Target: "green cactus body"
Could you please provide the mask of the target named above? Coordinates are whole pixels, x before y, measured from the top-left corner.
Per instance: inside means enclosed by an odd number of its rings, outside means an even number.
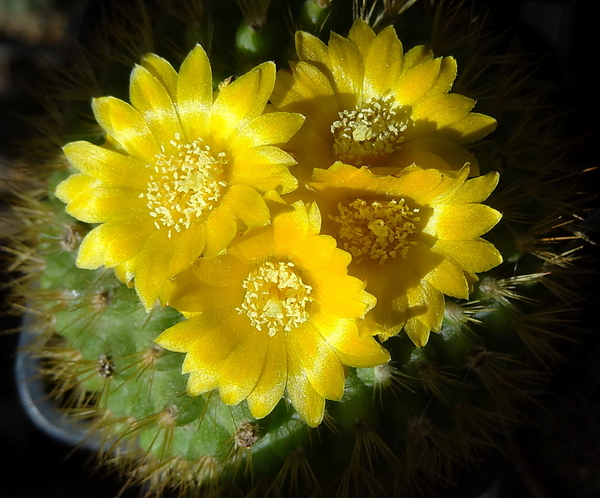
[[[193,397],[186,392],[187,375],[181,374],[185,355],[156,345],[157,336],[185,319],[171,306],[155,306],[145,310],[132,284],[126,285],[109,269],[84,270],[75,265],[80,243],[93,226],[66,215],[64,203],[55,198],[54,189],[73,172],[60,154],[39,167],[44,193],[27,195],[19,212],[29,227],[15,245],[34,247],[35,254],[23,263],[37,284],[21,291],[40,318],[31,350],[41,361],[43,374],[60,406],[100,441],[100,453],[132,481],[145,483],[153,494],[169,491],[201,496],[297,496],[374,496],[428,493],[430,483],[452,483],[453,470],[496,448],[504,427],[518,420],[518,403],[529,397],[541,379],[539,365],[554,359],[556,342],[569,327],[561,317],[569,309],[562,296],[573,291],[560,278],[567,273],[575,254],[561,240],[573,188],[556,188],[556,181],[569,174],[547,158],[554,152],[541,147],[549,131],[528,129],[532,97],[525,88],[499,94],[514,78],[510,58],[496,60],[481,52],[481,33],[465,34],[458,25],[444,25],[461,46],[455,49],[461,75],[453,90],[478,99],[477,110],[498,119],[496,132],[466,148],[479,160],[479,178],[491,171],[501,171],[500,185],[487,203],[504,214],[501,222],[486,236],[502,254],[503,263],[488,271],[480,272],[468,299],[446,298],[442,328],[419,348],[404,331],[381,340],[392,361],[372,367],[345,367],[345,391],[340,401],[327,401],[323,423],[311,429],[285,395],[265,417],[255,418],[245,401],[232,406],[224,403],[215,389]],[[345,37],[353,21],[351,2],[306,0],[284,7],[278,2],[240,2],[243,13],[208,2],[179,7],[177,2],[130,12],[112,32],[105,59],[96,70],[93,96],[114,95],[127,101],[127,71],[121,60],[132,66],[147,52],[157,53],[178,66],[195,44],[201,43],[209,54],[216,86],[229,76],[237,76],[265,60],[275,60],[282,70],[294,55],[290,18],[305,31],[323,35],[330,29]],[[386,2],[354,7],[354,15],[365,18],[376,32],[394,22],[402,42],[426,40],[441,29],[440,18],[413,2]],[[68,102],[60,124],[67,135],[56,140],[61,145],[81,138],[103,144],[103,131],[80,117],[81,102]],[[87,103],[92,96],[82,84],[76,99]],[[130,31],[125,28],[136,21],[141,25]]]

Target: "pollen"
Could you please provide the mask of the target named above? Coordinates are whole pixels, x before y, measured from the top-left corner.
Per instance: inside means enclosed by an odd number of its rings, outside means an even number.
[[[266,330],[271,337],[280,332],[289,332],[308,320],[310,316],[307,307],[314,299],[310,296],[312,287],[304,283],[298,274],[294,264],[290,262],[275,262],[267,261],[248,274],[242,285],[245,290],[244,302],[235,310],[239,313],[247,315],[251,324],[259,331]]]
[[[344,110],[338,113],[339,119],[332,124],[330,130],[334,137],[333,149],[340,160],[359,166],[365,164],[370,164],[400,148],[400,144],[405,140],[403,134],[412,122],[409,106],[401,106],[396,104],[391,96],[376,98],[368,98],[353,110]]]
[[[368,202],[359,198],[348,204],[338,204],[339,215],[329,215],[329,219],[335,222],[339,239],[345,250],[351,253],[355,262],[359,263],[365,258],[376,260],[382,265],[387,259],[399,257],[406,258],[410,247],[418,243],[410,238],[417,230],[415,223],[419,221],[418,208],[410,209],[404,199]]]
[[[175,152],[167,155],[163,146],[163,152],[155,156],[155,161],[147,166],[153,169],[147,184],[147,191],[139,196],[147,199],[147,207],[157,229],[167,229],[169,239],[174,231],[179,232],[189,228],[192,223],[200,218],[216,206],[226,185],[223,168],[227,161],[224,153],[214,154],[210,147],[199,140],[188,143],[182,143],[177,133],[175,139],[170,142]]]

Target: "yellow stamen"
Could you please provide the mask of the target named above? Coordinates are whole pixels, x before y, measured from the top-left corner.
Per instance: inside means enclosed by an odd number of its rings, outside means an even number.
[[[175,154],[167,155],[163,146],[162,153],[156,155],[155,163],[147,165],[155,170],[148,180],[146,193],[140,194],[140,198],[146,198],[150,216],[155,219],[154,224],[156,228],[167,227],[169,239],[172,235],[172,228],[178,233],[187,228],[198,218],[215,207],[227,182],[223,181],[223,166],[227,161],[224,153],[214,155],[209,146],[198,140],[188,143],[181,143],[179,133],[170,143],[176,150]]]
[[[355,261],[359,263],[366,257],[377,260],[382,264],[389,258],[395,258],[399,256],[406,258],[410,246],[417,245],[416,241],[410,239],[409,235],[417,232],[415,224],[420,218],[414,215],[419,212],[419,208],[409,209],[404,199],[396,200],[368,202],[359,198],[346,205],[338,204],[339,216],[329,215],[329,219],[333,220],[338,226],[338,234],[345,250],[351,253]]]
[[[279,262],[275,263],[268,261],[249,273],[242,285],[246,291],[243,303],[236,309],[238,313],[247,315],[252,325],[261,332],[265,326],[271,338],[278,332],[291,330],[310,319],[306,307],[314,299],[308,295],[313,291],[311,286],[305,284],[294,269],[295,265],[290,262]]]
[[[355,110],[346,110],[339,112],[339,120],[333,122],[330,129],[334,137],[334,150],[339,159],[356,165],[369,164],[381,157],[392,153],[399,148],[404,139],[402,134],[408,127],[411,122],[410,112],[401,106],[395,104],[392,97],[387,97],[366,99],[362,104],[357,106]]]

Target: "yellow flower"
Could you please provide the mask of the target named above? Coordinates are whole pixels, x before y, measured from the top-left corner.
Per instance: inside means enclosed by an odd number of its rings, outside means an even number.
[[[69,143],[64,149],[67,159],[79,171],[58,186],[56,194],[67,206],[67,212],[82,221],[101,224],[85,237],[78,254],[77,265],[82,268],[114,267],[118,276],[127,281],[134,279],[136,289],[147,310],[152,306],[166,281],[182,271],[199,256],[212,257],[222,252],[238,230],[267,224],[271,217],[261,194],[272,189],[284,194],[295,189],[298,182],[288,170],[295,161],[277,146],[288,141],[303,123],[304,118],[297,114],[264,111],[276,80],[274,63],[263,64],[213,93],[210,63],[203,48],[197,45],[183,62],[178,74],[166,60],[150,53],[132,72],[130,84],[130,104],[113,97],[94,98],[92,111],[107,135],[106,143],[100,147],[84,141]]]
[[[169,304],[190,317],[165,331],[155,342],[167,349],[186,353],[182,373],[190,373],[187,389],[192,396],[217,388],[224,403],[234,405],[246,399],[253,417],[260,418],[268,415],[286,392],[294,407],[307,424],[314,427],[323,420],[325,399],[338,400],[342,397],[345,383],[344,366],[371,367],[387,362],[390,355],[371,337],[359,336],[357,323],[374,304],[374,298],[364,290],[364,283],[346,273],[351,255],[337,248],[333,238],[319,234],[321,222],[319,210],[314,203],[308,207],[299,201],[276,216],[271,226],[256,228],[233,241],[227,253],[212,259],[199,259],[187,270],[173,280]]]
[[[480,238],[501,219],[500,212],[481,204],[498,184],[498,174],[494,172],[467,181],[469,170],[467,165],[458,172],[449,175],[434,169],[423,169],[416,166],[408,167],[396,176],[377,176],[365,167],[358,168],[338,162],[327,170],[316,169],[310,186],[319,196],[317,201],[325,219],[323,231],[334,236],[339,245],[354,256],[348,273],[368,282],[366,290],[377,297],[377,305],[367,316],[364,324],[369,334],[380,334],[384,338],[397,334],[403,327],[418,348],[426,344],[430,331],[439,331],[444,312],[444,295],[466,299],[477,277],[475,273],[489,270],[502,262],[501,255],[492,244]]]
[[[300,31],[296,35],[296,47],[300,61],[292,64],[291,71],[279,71],[272,100],[279,109],[302,113],[307,117],[305,125],[287,146],[299,163],[301,181],[308,181],[313,168],[325,169],[338,160],[355,166],[392,167],[396,171],[413,163],[429,168],[458,170],[468,161],[473,176],[478,174],[477,160],[463,146],[479,139],[494,130],[496,123],[494,119],[471,111],[475,103],[471,98],[449,92],[457,75],[456,63],[453,57],[436,58],[423,46],[418,46],[405,53],[392,25],[377,35],[363,20],[356,20],[347,39],[332,32],[328,46],[310,34]]]

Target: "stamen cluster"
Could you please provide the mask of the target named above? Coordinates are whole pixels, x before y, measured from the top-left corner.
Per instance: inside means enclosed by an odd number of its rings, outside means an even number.
[[[395,103],[391,96],[376,98],[368,98],[353,110],[343,110],[338,113],[339,119],[333,122],[331,126],[331,131],[335,139],[333,147],[338,158],[342,160],[359,166],[381,156],[390,154],[399,148],[404,139],[402,133],[407,129],[411,119],[408,111]]]
[[[236,310],[241,314],[246,314],[253,326],[260,331],[265,327],[270,338],[279,332],[292,330],[309,319],[307,305],[314,300],[310,295],[312,287],[304,283],[294,269],[295,265],[290,262],[276,262],[266,261],[250,273],[241,286],[246,290],[243,303]]]
[[[409,240],[409,235],[416,232],[415,222],[420,221],[419,217],[415,215],[419,212],[418,208],[410,209],[404,199],[396,200],[368,202],[359,198],[346,205],[338,204],[339,215],[329,215],[330,219],[334,221],[338,227],[339,239],[343,241],[344,249],[351,253],[356,262],[359,263],[366,257],[370,259],[378,260],[381,265],[389,258],[401,257],[406,259],[409,248],[418,242]]]
[[[176,133],[175,140],[170,141],[176,152],[172,154],[167,154],[164,145],[161,145],[161,153],[157,155],[154,164],[146,166],[154,169],[154,173],[150,175],[146,193],[140,194],[140,198],[146,198],[150,216],[155,218],[154,224],[157,229],[168,227],[168,237],[172,236],[172,228],[179,233],[184,229],[188,229],[193,221],[214,208],[227,184],[223,179],[223,166],[227,161],[225,153],[213,154],[210,147],[199,140],[182,144],[180,135]]]

